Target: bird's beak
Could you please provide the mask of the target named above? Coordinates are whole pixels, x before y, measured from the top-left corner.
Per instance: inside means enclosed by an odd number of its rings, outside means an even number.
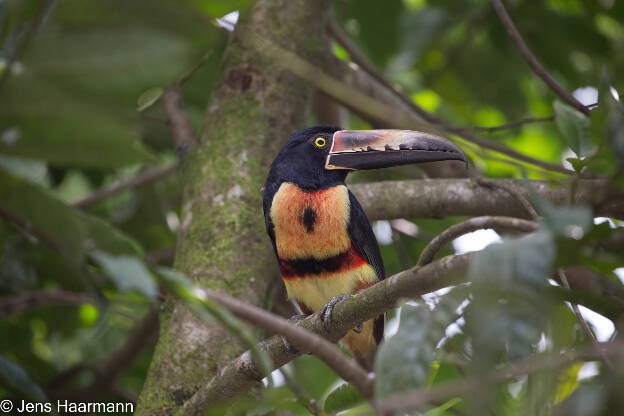
[[[467,159],[464,153],[456,146],[447,140],[431,134],[422,132],[405,130],[342,130],[334,133],[332,146],[328,155],[325,169],[344,169],[355,170],[374,169],[413,163],[448,160],[460,160],[467,164]]]

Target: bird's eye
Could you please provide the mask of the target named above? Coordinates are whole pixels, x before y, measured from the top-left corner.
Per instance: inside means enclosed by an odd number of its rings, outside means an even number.
[[[326,145],[326,141],[323,137],[319,137],[315,139],[314,143],[316,147],[321,148],[325,146]]]

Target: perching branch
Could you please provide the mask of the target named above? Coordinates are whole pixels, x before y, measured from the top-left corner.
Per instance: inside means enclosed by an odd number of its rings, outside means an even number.
[[[287,320],[258,307],[248,304],[237,299],[215,291],[205,290],[206,296],[219,303],[237,317],[273,333],[285,336],[291,344],[295,345],[300,351],[314,353],[332,368],[344,379],[352,384],[361,392],[364,397],[373,397],[373,383],[364,370],[352,359],[345,356],[335,345],[318,335],[291,323]],[[179,414],[188,415],[200,414],[207,404],[212,403],[213,385],[209,383],[201,387],[184,405]],[[289,354],[294,358],[296,354]],[[252,360],[251,353],[248,359]]]
[[[463,281],[467,273],[468,264],[472,254],[445,257],[422,268],[415,267],[392,276],[336,305],[332,315],[332,327],[329,333],[324,330],[323,325],[316,313],[295,324],[299,330],[310,331],[325,338],[330,341],[335,342],[342,338],[346,332],[364,321],[371,319],[388,310],[394,308],[401,299],[418,296]],[[218,375],[200,389],[202,395],[192,397],[193,409],[201,410],[210,405],[226,402],[247,391],[265,376],[251,358],[249,350],[221,368]],[[289,352],[284,345],[282,336],[268,338],[259,345],[271,358],[276,368],[281,366],[298,356]],[[260,309],[253,313],[268,313]],[[185,404],[184,411],[188,410]]]
[[[438,251],[447,243],[464,234],[481,229],[491,228],[497,231],[502,231],[511,230],[529,233],[537,230],[538,226],[536,222],[516,218],[508,217],[483,216],[473,218],[451,226],[431,240],[422,252],[418,261],[418,266],[423,266],[429,264],[433,259]]]
[[[501,189],[482,187],[474,179],[441,179],[429,180],[388,181],[371,183],[352,184],[350,188],[357,198],[370,220],[402,218],[442,218],[450,216],[480,216],[487,215],[529,218],[525,208],[518,201],[516,197]],[[604,180],[579,180],[574,204],[592,206],[595,215],[620,219],[624,219],[624,194],[615,194]],[[556,205],[567,204],[568,190],[563,182],[538,181],[534,180],[529,181],[505,179],[496,179],[495,183],[515,188],[526,198],[529,190],[522,184],[528,183],[537,194],[548,199]]]
[[[501,0],[492,0],[492,4],[507,32],[527,63],[531,68],[550,88],[554,92],[562,99],[569,104],[586,115],[590,113],[589,109],[570,94],[553,78],[532,53],[518,31],[506,10]]]
[[[522,360],[500,369],[495,370],[487,374],[444,383],[433,388],[424,388],[392,395],[378,402],[376,407],[380,415],[389,416],[406,409],[415,409],[429,403],[475,392],[496,384],[512,380],[518,377],[535,372],[553,369],[561,369],[578,361],[596,359],[599,355],[599,351],[593,349],[573,352],[545,354]],[[603,344],[598,348],[606,354],[613,356],[622,356],[621,345],[611,344]]]

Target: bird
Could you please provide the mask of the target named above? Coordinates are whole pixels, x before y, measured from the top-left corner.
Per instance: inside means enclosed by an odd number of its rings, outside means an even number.
[[[404,130],[344,130],[337,126],[313,126],[298,131],[291,135],[272,163],[263,191],[263,207],[266,229],[273,247],[288,296],[305,315],[320,311],[326,330],[330,329],[332,309],[336,303],[373,285],[386,277],[383,262],[372,227],[363,209],[345,183],[348,173],[356,170],[373,169],[412,163],[446,160],[459,160],[467,163],[466,156],[457,146],[439,136],[424,132]],[[356,361],[368,371],[372,371],[377,347],[383,339],[385,314],[381,314],[348,332],[339,342],[347,347]]]

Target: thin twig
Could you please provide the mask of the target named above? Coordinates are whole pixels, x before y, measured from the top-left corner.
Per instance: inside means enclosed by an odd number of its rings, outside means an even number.
[[[195,139],[195,135],[191,125],[190,120],[184,106],[179,85],[175,85],[166,89],[161,98],[162,107],[167,119],[167,123],[173,137],[176,150],[180,156],[194,146]]]
[[[147,170],[133,177],[127,181],[108,187],[100,189],[83,199],[72,204],[74,207],[83,208],[110,197],[118,194],[126,190],[138,188],[152,183],[172,173],[178,169],[180,163],[174,163],[164,167]]]
[[[572,308],[581,326],[592,343],[601,356],[603,360],[613,371],[614,367],[612,363],[601,348],[600,344],[595,335],[593,331],[586,321],[580,310],[579,305],[571,301]],[[565,288],[570,289],[570,285],[563,269],[559,268],[557,271],[559,278],[561,282]]]
[[[528,233],[536,231],[539,225],[535,222],[517,218],[509,217],[481,216],[473,218],[451,226],[431,240],[422,252],[418,261],[418,266],[423,266],[430,263],[434,258],[436,253],[447,243],[464,234],[475,231],[480,229],[491,228],[495,230],[513,230]]]
[[[384,88],[392,93],[405,106],[420,119],[449,133],[456,134],[468,141],[483,147],[531,164],[550,170],[568,174],[575,173],[559,165],[536,159],[516,151],[504,145],[473,134],[469,129],[453,126],[423,109],[395,88],[374,65],[365,56],[340,28],[334,24],[329,24],[328,29],[330,34],[350,55],[353,61]],[[408,117],[409,121],[393,114],[387,115],[386,106],[367,96],[365,97],[376,102],[378,106],[382,104],[382,110],[371,111],[367,108],[363,108],[360,98],[356,97],[351,101],[347,94],[343,94],[340,89],[328,88],[328,81],[323,79],[326,75],[318,79],[312,77],[306,79],[306,72],[310,71],[320,73],[322,72],[307,62],[293,62],[292,57],[282,53],[278,48],[276,56],[290,69],[353,111],[361,115],[379,119],[395,128],[414,128],[414,117]],[[396,113],[396,109],[391,109]]]
[[[477,183],[483,186],[493,188],[499,188],[505,191],[516,198],[521,205],[522,205],[532,219],[536,222],[539,218],[539,215],[533,206],[523,194],[519,192],[516,188],[506,183],[481,177],[476,178]]]
[[[542,123],[554,121],[556,117],[555,114],[547,117],[529,117],[525,118],[501,125],[497,126],[487,127],[476,126],[468,127],[464,128],[468,130],[479,131],[490,133],[520,127],[527,124],[536,123]]]
[[[556,94],[567,103],[586,115],[590,113],[589,109],[570,94],[553,78],[532,53],[518,31],[506,10],[501,0],[492,0],[492,4],[506,30],[525,60],[531,68],[550,88]]]
[[[87,365],[81,364],[59,374],[49,385],[46,390],[50,396],[71,400],[92,401],[111,393],[120,394],[116,386],[116,381],[124,370],[128,368],[139,356],[145,349],[155,344],[157,338],[159,305],[154,305],[148,312],[133,328],[129,333],[121,347],[104,360],[93,365]],[[94,374],[94,379],[86,388],[72,389],[68,387],[71,381],[87,370],[92,370]]]
[[[595,359],[599,352],[592,349],[565,353],[554,353],[531,357],[503,368],[491,372],[487,374],[444,383],[434,388],[423,388],[393,395],[377,403],[376,407],[381,415],[389,416],[406,409],[415,409],[432,402],[475,392],[492,385],[512,380],[523,375],[551,369],[556,370],[570,365],[578,361]],[[621,345],[610,345],[601,345],[601,350],[610,355],[622,355]]]
[[[0,76],[0,88],[1,90],[10,75],[12,68],[15,63],[23,53],[34,36],[42,26],[52,11],[58,0],[50,0],[39,12],[27,30],[20,39],[17,40],[17,44],[9,58]]]
[[[23,293],[13,296],[6,296],[0,297],[0,316],[5,316],[22,313],[25,311],[36,308],[61,305],[77,305],[85,303],[89,303],[93,304],[94,300],[89,296],[82,293],[71,292],[63,290],[56,290],[52,291],[43,291],[39,292]]]

